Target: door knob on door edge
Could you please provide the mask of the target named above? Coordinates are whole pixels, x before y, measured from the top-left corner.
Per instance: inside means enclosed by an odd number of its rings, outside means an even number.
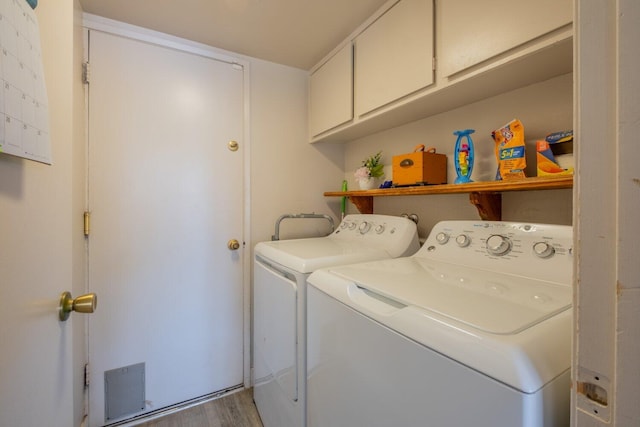
[[[97,306],[97,295],[94,293],[85,294],[73,299],[70,292],[66,291],[61,294],[59,305],[59,317],[60,321],[66,321],[69,317],[71,312],[74,311],[82,313],[93,313]]]
[[[232,240],[229,240],[227,245],[230,250],[236,250],[240,248],[240,243],[239,241],[235,239],[230,239]]]

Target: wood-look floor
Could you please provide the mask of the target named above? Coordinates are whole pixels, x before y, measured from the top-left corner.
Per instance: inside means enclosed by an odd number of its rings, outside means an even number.
[[[150,421],[137,425],[137,427],[263,427],[252,397],[252,389],[247,389],[175,413]]]

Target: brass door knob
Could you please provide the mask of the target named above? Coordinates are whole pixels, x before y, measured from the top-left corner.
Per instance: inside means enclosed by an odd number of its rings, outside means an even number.
[[[230,250],[238,250],[240,247],[240,243],[239,241],[235,239],[230,239],[232,240],[229,240],[227,245]]]
[[[62,321],[66,321],[69,317],[71,312],[74,311],[82,313],[93,313],[97,306],[97,297],[95,293],[91,293],[77,297],[78,298],[73,299],[70,292],[63,292],[60,297],[59,308],[59,319]]]

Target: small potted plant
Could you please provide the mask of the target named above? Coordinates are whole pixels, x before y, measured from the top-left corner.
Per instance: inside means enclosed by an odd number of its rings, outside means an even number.
[[[384,166],[381,162],[381,151],[380,151],[374,155],[369,157],[362,162],[362,166],[355,171],[354,175],[361,189],[364,190],[375,188],[377,183],[377,179],[384,175],[383,168]]]

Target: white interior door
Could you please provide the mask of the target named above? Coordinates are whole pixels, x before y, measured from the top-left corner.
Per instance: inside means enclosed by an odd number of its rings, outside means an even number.
[[[41,426],[73,426],[73,322],[83,322],[82,315],[74,314],[65,323],[58,320],[58,305],[60,293],[71,288],[70,221],[65,221],[71,212],[69,200],[60,185],[62,173],[0,155],[0,235],[0,269],[2,276],[0,287],[0,299],[5,303],[0,313],[0,426],[24,427]],[[69,204],[65,205],[41,189],[58,189],[57,195]],[[8,191],[15,191],[26,191],[21,197],[11,197]],[[20,190],[20,185],[28,185],[25,190]]]
[[[82,271],[74,264],[76,255],[81,255],[82,241],[78,242],[73,214],[77,213],[75,199],[75,180],[78,169],[72,161],[75,120],[72,93],[76,88],[73,82],[72,40],[74,23],[73,2],[41,2],[36,10],[44,76],[47,86],[51,143],[55,156],[51,166],[0,153],[0,300],[2,304],[0,311],[0,427],[25,427],[41,426],[62,427],[78,427],[83,410],[74,405],[81,396],[80,370],[76,357],[82,357],[77,338],[81,336],[86,315],[75,313],[64,323],[58,319],[58,305],[61,292],[84,290],[84,283],[78,283]],[[11,23],[27,22],[19,8],[30,8],[25,2],[0,0],[0,51],[0,62],[7,73],[7,42],[17,49],[18,40]],[[28,67],[22,65],[11,70],[30,80]],[[5,102],[5,74],[0,72],[1,102]],[[6,118],[3,113],[1,127],[3,132]],[[28,46],[22,41],[19,50]]]
[[[91,231],[89,239],[89,288],[100,296],[99,309],[89,323],[90,397],[91,426],[107,424],[132,416],[117,411],[132,404],[134,415],[152,411],[243,383],[243,137],[243,67],[186,52],[93,30],[89,34],[89,60],[91,68],[89,90],[89,203],[91,214]],[[108,382],[105,393],[105,373],[122,373],[124,378]],[[144,391],[144,403],[135,409],[140,382]],[[242,243],[239,250],[230,250],[226,243],[233,238]],[[229,141],[238,141],[239,151],[229,150]],[[144,363],[141,377],[138,370],[129,367]]]

